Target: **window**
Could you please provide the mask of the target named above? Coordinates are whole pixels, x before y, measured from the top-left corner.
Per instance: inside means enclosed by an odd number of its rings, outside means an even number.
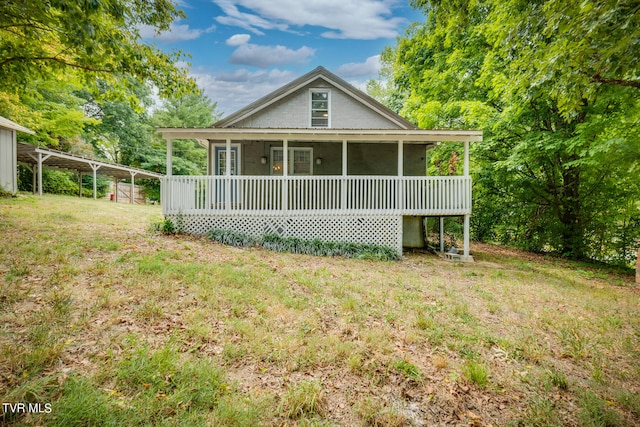
[[[312,148],[302,148],[294,147],[288,149],[288,175],[312,175],[313,171],[312,166],[313,153]],[[271,171],[272,175],[283,175],[283,148],[277,147],[273,147],[271,150]]]
[[[311,90],[311,127],[329,127],[330,124],[329,119],[330,118],[329,111],[329,90]]]

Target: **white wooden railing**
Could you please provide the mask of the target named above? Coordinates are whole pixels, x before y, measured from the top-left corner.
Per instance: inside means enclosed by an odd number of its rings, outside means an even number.
[[[387,213],[407,215],[462,215],[471,213],[471,178],[462,176],[438,177],[349,176],[169,176],[163,178],[162,201],[164,214],[250,213],[261,214],[299,214],[364,213],[368,214]]]

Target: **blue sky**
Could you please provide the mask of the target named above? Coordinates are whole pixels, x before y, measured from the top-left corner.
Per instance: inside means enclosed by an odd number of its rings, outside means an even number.
[[[178,49],[190,54],[190,73],[211,100],[219,105],[217,111],[228,115],[316,67],[321,65],[358,87],[363,88],[368,79],[377,77],[379,66],[379,56],[385,46],[394,46],[397,35],[402,35],[410,23],[424,20],[424,16],[410,7],[406,0],[180,0],[177,5],[187,14],[187,19],[174,23],[168,32],[156,35],[148,28],[141,28],[141,35],[161,49],[169,51]]]

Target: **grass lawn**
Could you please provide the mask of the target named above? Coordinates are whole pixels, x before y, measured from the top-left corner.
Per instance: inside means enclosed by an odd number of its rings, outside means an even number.
[[[136,206],[58,196],[21,196],[15,199],[0,199],[0,400],[4,403],[41,403],[41,413],[19,414],[4,408],[0,424],[62,426],[114,425],[200,425],[429,426],[433,425],[498,426],[640,426],[640,292],[630,274],[483,245],[472,246],[475,264],[455,264],[424,253],[407,254],[401,261],[389,262],[305,256],[222,246],[203,238],[154,234],[148,225],[162,217],[158,206]]]

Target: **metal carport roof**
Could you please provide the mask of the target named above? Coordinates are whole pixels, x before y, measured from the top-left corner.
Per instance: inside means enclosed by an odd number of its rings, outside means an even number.
[[[95,175],[98,173],[120,179],[128,179],[143,178],[161,179],[164,175],[137,168],[83,157],[48,148],[44,148],[21,142],[17,142],[17,158],[18,162],[39,166],[38,167],[39,194],[42,195],[42,176],[41,174],[42,166],[49,166],[64,169],[76,170],[80,173],[91,173],[94,177],[94,198],[96,197],[95,180]]]

